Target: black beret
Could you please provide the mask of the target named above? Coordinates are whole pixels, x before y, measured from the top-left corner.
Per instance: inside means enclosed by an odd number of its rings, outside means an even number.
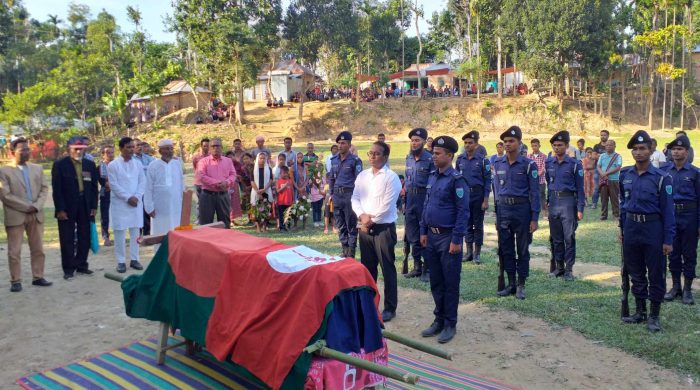
[[[422,128],[415,128],[410,131],[408,135],[409,139],[413,137],[413,136],[417,136],[425,140],[428,138],[428,132],[426,129]]]
[[[500,139],[503,140],[507,137],[512,137],[518,139],[518,141],[522,141],[522,130],[517,126],[511,126],[510,128],[500,135]]]
[[[352,139],[352,134],[348,131],[342,131],[336,138],[336,142],[338,142],[341,140],[351,141]]]
[[[553,135],[554,136],[550,139],[550,143],[552,144],[557,141],[560,141],[568,144],[570,141],[570,135],[568,131],[564,130],[562,130]]]
[[[691,146],[689,138],[686,135],[682,134],[681,135],[676,138],[676,139],[669,143],[669,148],[672,148],[678,146],[683,147],[688,150]]]
[[[479,132],[475,130],[474,130],[465,134],[462,138],[462,139],[464,142],[467,138],[472,139],[476,141],[478,141],[480,136]]]
[[[638,130],[631,138],[627,145],[627,149],[632,149],[634,145],[639,144],[646,144],[651,145],[652,141],[651,142],[651,138],[647,132],[643,130]]]
[[[454,138],[447,136],[439,136],[434,139],[432,146],[437,147],[444,148],[452,153],[456,153],[460,147],[457,142]]]

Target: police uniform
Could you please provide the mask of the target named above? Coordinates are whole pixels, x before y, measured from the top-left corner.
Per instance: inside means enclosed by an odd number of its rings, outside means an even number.
[[[537,167],[535,162],[521,155],[517,156],[516,160],[510,165],[507,154],[494,160],[494,197],[496,201],[496,207],[498,239],[505,272],[508,278],[508,286],[498,292],[499,297],[515,294],[520,300],[525,298],[524,288],[526,279],[529,275],[529,245],[532,239],[532,235],[529,230],[531,222],[539,220],[540,205],[539,182]],[[522,131],[517,126],[513,126],[500,136],[501,140],[510,137],[522,141]],[[515,278],[517,272],[518,277],[517,288]]]
[[[420,243],[420,221],[426,194],[426,188],[430,174],[435,169],[431,153],[424,149],[422,149],[418,159],[411,152],[406,156],[405,171],[405,191],[406,195],[405,216],[405,235],[410,245],[414,262],[414,267],[412,271],[405,276],[409,278],[424,275],[421,279],[428,282],[427,269],[422,267],[421,256],[423,249]],[[420,128],[416,128],[409,132],[409,138],[417,136],[425,140],[428,136],[427,130]]]
[[[438,342],[443,343],[448,341],[454,336],[457,319],[461,265],[461,251],[454,254],[449,253],[450,244],[461,244],[465,236],[469,214],[469,191],[467,183],[460,173],[450,165],[443,173],[436,169],[431,173],[427,187],[427,192],[420,224],[420,234],[427,237],[427,246],[422,253],[430,269],[430,285],[435,304],[434,314],[435,320],[431,327],[421,332],[424,337],[440,334]],[[441,136],[434,139],[433,147],[441,147],[452,153],[456,153],[459,147],[455,139],[445,136]]]
[[[684,304],[694,304],[691,287],[696,274],[698,236],[700,224],[700,208],[698,204],[700,191],[700,170],[686,161],[682,168],[677,168],[673,161],[663,166],[662,170],[671,176],[673,187],[673,198],[675,211],[676,233],[673,242],[673,250],[669,257],[669,270],[672,276],[673,284],[672,288],[664,297],[667,301],[671,301],[680,296]],[[679,146],[690,149],[690,142],[687,136],[683,135],[670,143],[669,148]],[[681,275],[684,275],[684,283],[681,291]]]
[[[583,213],[585,205],[585,199],[582,162],[565,154],[561,162],[553,155],[545,160],[545,175],[548,189],[547,194],[547,199],[549,215],[548,216],[553,256],[556,264],[556,269],[552,276],[559,276],[564,275],[565,280],[573,280],[572,269],[575,262],[576,250],[575,232],[578,224],[577,212]],[[567,131],[560,131],[550,139],[550,143],[563,142],[568,145],[571,137]]]
[[[342,256],[355,257],[358,233],[357,228],[357,217],[352,209],[351,199],[354,187],[355,180],[357,176],[363,169],[362,161],[356,156],[348,152],[344,159],[341,159],[340,152],[331,158],[331,164],[332,164],[329,189],[330,188],[333,204],[335,221],[339,232],[339,239],[343,248]],[[351,132],[343,131],[336,137],[336,142],[343,140],[351,142],[352,138]]]
[[[468,261],[474,260],[478,264],[481,262],[480,253],[483,242],[484,229],[483,231],[485,209],[481,209],[484,199],[488,199],[491,188],[491,171],[490,162],[485,153],[481,153],[480,148],[475,151],[474,155],[470,158],[466,151],[457,158],[456,165],[457,169],[462,175],[468,183],[470,193],[469,216],[466,238],[467,246],[467,251],[463,260]],[[479,131],[471,131],[463,136],[461,140],[472,139],[477,143],[479,139]]]
[[[651,300],[651,311],[647,327],[654,332],[660,330],[659,319],[660,304],[663,300],[665,291],[665,258],[663,252],[663,244],[672,245],[675,233],[675,226],[672,179],[669,175],[649,163],[647,171],[639,174],[635,166],[622,167],[620,177],[621,203],[620,223],[623,237],[623,248],[624,268],[629,273],[636,302],[636,313],[628,317],[623,317],[623,321],[629,323],[638,323],[646,319],[646,299]],[[627,146],[631,150],[635,144],[644,144],[651,145],[651,139],[645,131],[641,130],[634,134]]]

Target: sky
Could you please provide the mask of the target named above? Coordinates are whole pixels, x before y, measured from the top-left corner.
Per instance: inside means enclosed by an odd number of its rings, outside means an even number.
[[[25,0],[22,2],[28,10],[31,17],[40,21],[46,20],[48,14],[57,15],[65,22],[67,14],[68,6],[71,2],[81,3],[89,6],[93,17],[103,9],[115,16],[117,23],[121,28],[122,32],[132,32],[134,27],[127,18],[126,7],[130,5],[139,9],[144,19],[142,23],[144,28],[151,38],[160,42],[175,42],[175,33],[166,32],[163,21],[165,16],[171,12],[172,0],[149,0],[143,1],[123,0]],[[418,0],[418,4],[422,5],[427,19],[436,11],[442,9],[446,6],[446,0]],[[428,32],[428,23],[423,19],[419,25],[421,33]],[[415,25],[406,31],[407,36],[415,36]],[[283,0],[283,9],[285,9],[290,0]]]

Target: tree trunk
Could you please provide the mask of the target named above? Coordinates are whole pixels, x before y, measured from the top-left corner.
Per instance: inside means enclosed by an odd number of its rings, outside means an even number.
[[[608,117],[612,119],[612,71],[609,76],[608,84]]]
[[[673,129],[673,119],[674,97],[674,90],[675,80],[671,79],[670,105],[669,110],[669,128]],[[675,60],[676,34],[675,29],[673,33],[672,47],[671,62],[675,68]],[[676,8],[674,4],[673,9],[673,20],[674,26],[676,19]],[[685,49],[682,50],[685,51]]]
[[[621,88],[621,112],[620,116],[624,118],[626,114],[626,77],[624,67],[621,71],[621,78],[620,82]]]
[[[420,16],[418,10],[418,0],[416,0],[415,9],[415,20],[416,32],[419,45],[419,50],[417,54],[417,61],[416,65],[417,69],[417,82],[418,96],[422,98],[422,80],[420,72],[420,61],[423,49],[422,40],[419,29],[419,24],[418,24]]]
[[[503,96],[502,92],[503,88],[502,79],[501,81],[502,73],[501,65],[502,57],[501,39],[499,35],[497,38],[497,88],[498,98],[501,100]],[[500,14],[499,17],[500,20]]]
[[[238,125],[242,125],[243,121],[244,108],[243,103],[243,93],[240,80],[240,76],[238,67],[238,63],[235,67],[235,88],[236,94],[238,98],[236,102],[236,122]]]
[[[355,107],[358,112],[359,110],[359,103],[361,98],[360,89],[360,84],[359,79],[357,82],[355,100]],[[357,73],[360,74],[361,68],[361,63],[360,52],[359,49],[357,54],[356,61],[356,65]]]
[[[480,49],[480,15],[478,12],[476,22],[476,30],[477,52],[477,100],[480,100],[480,93],[482,89],[482,82],[481,78],[483,73],[481,68],[480,55],[481,50]]]

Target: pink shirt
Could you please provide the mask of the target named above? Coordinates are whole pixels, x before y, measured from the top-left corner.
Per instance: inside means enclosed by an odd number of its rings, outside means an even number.
[[[223,181],[227,182],[229,187],[233,186],[236,180],[236,172],[231,159],[222,155],[219,159],[215,159],[211,154],[201,159],[197,164],[195,179],[201,183],[203,189],[216,192],[220,192],[223,190],[216,185]]]
[[[199,161],[203,159],[205,156],[200,152],[199,152],[194,155],[193,154],[192,161],[193,167],[196,174],[197,169],[197,165]],[[199,185],[201,186],[202,184],[197,175],[195,174],[194,183],[195,185]]]

